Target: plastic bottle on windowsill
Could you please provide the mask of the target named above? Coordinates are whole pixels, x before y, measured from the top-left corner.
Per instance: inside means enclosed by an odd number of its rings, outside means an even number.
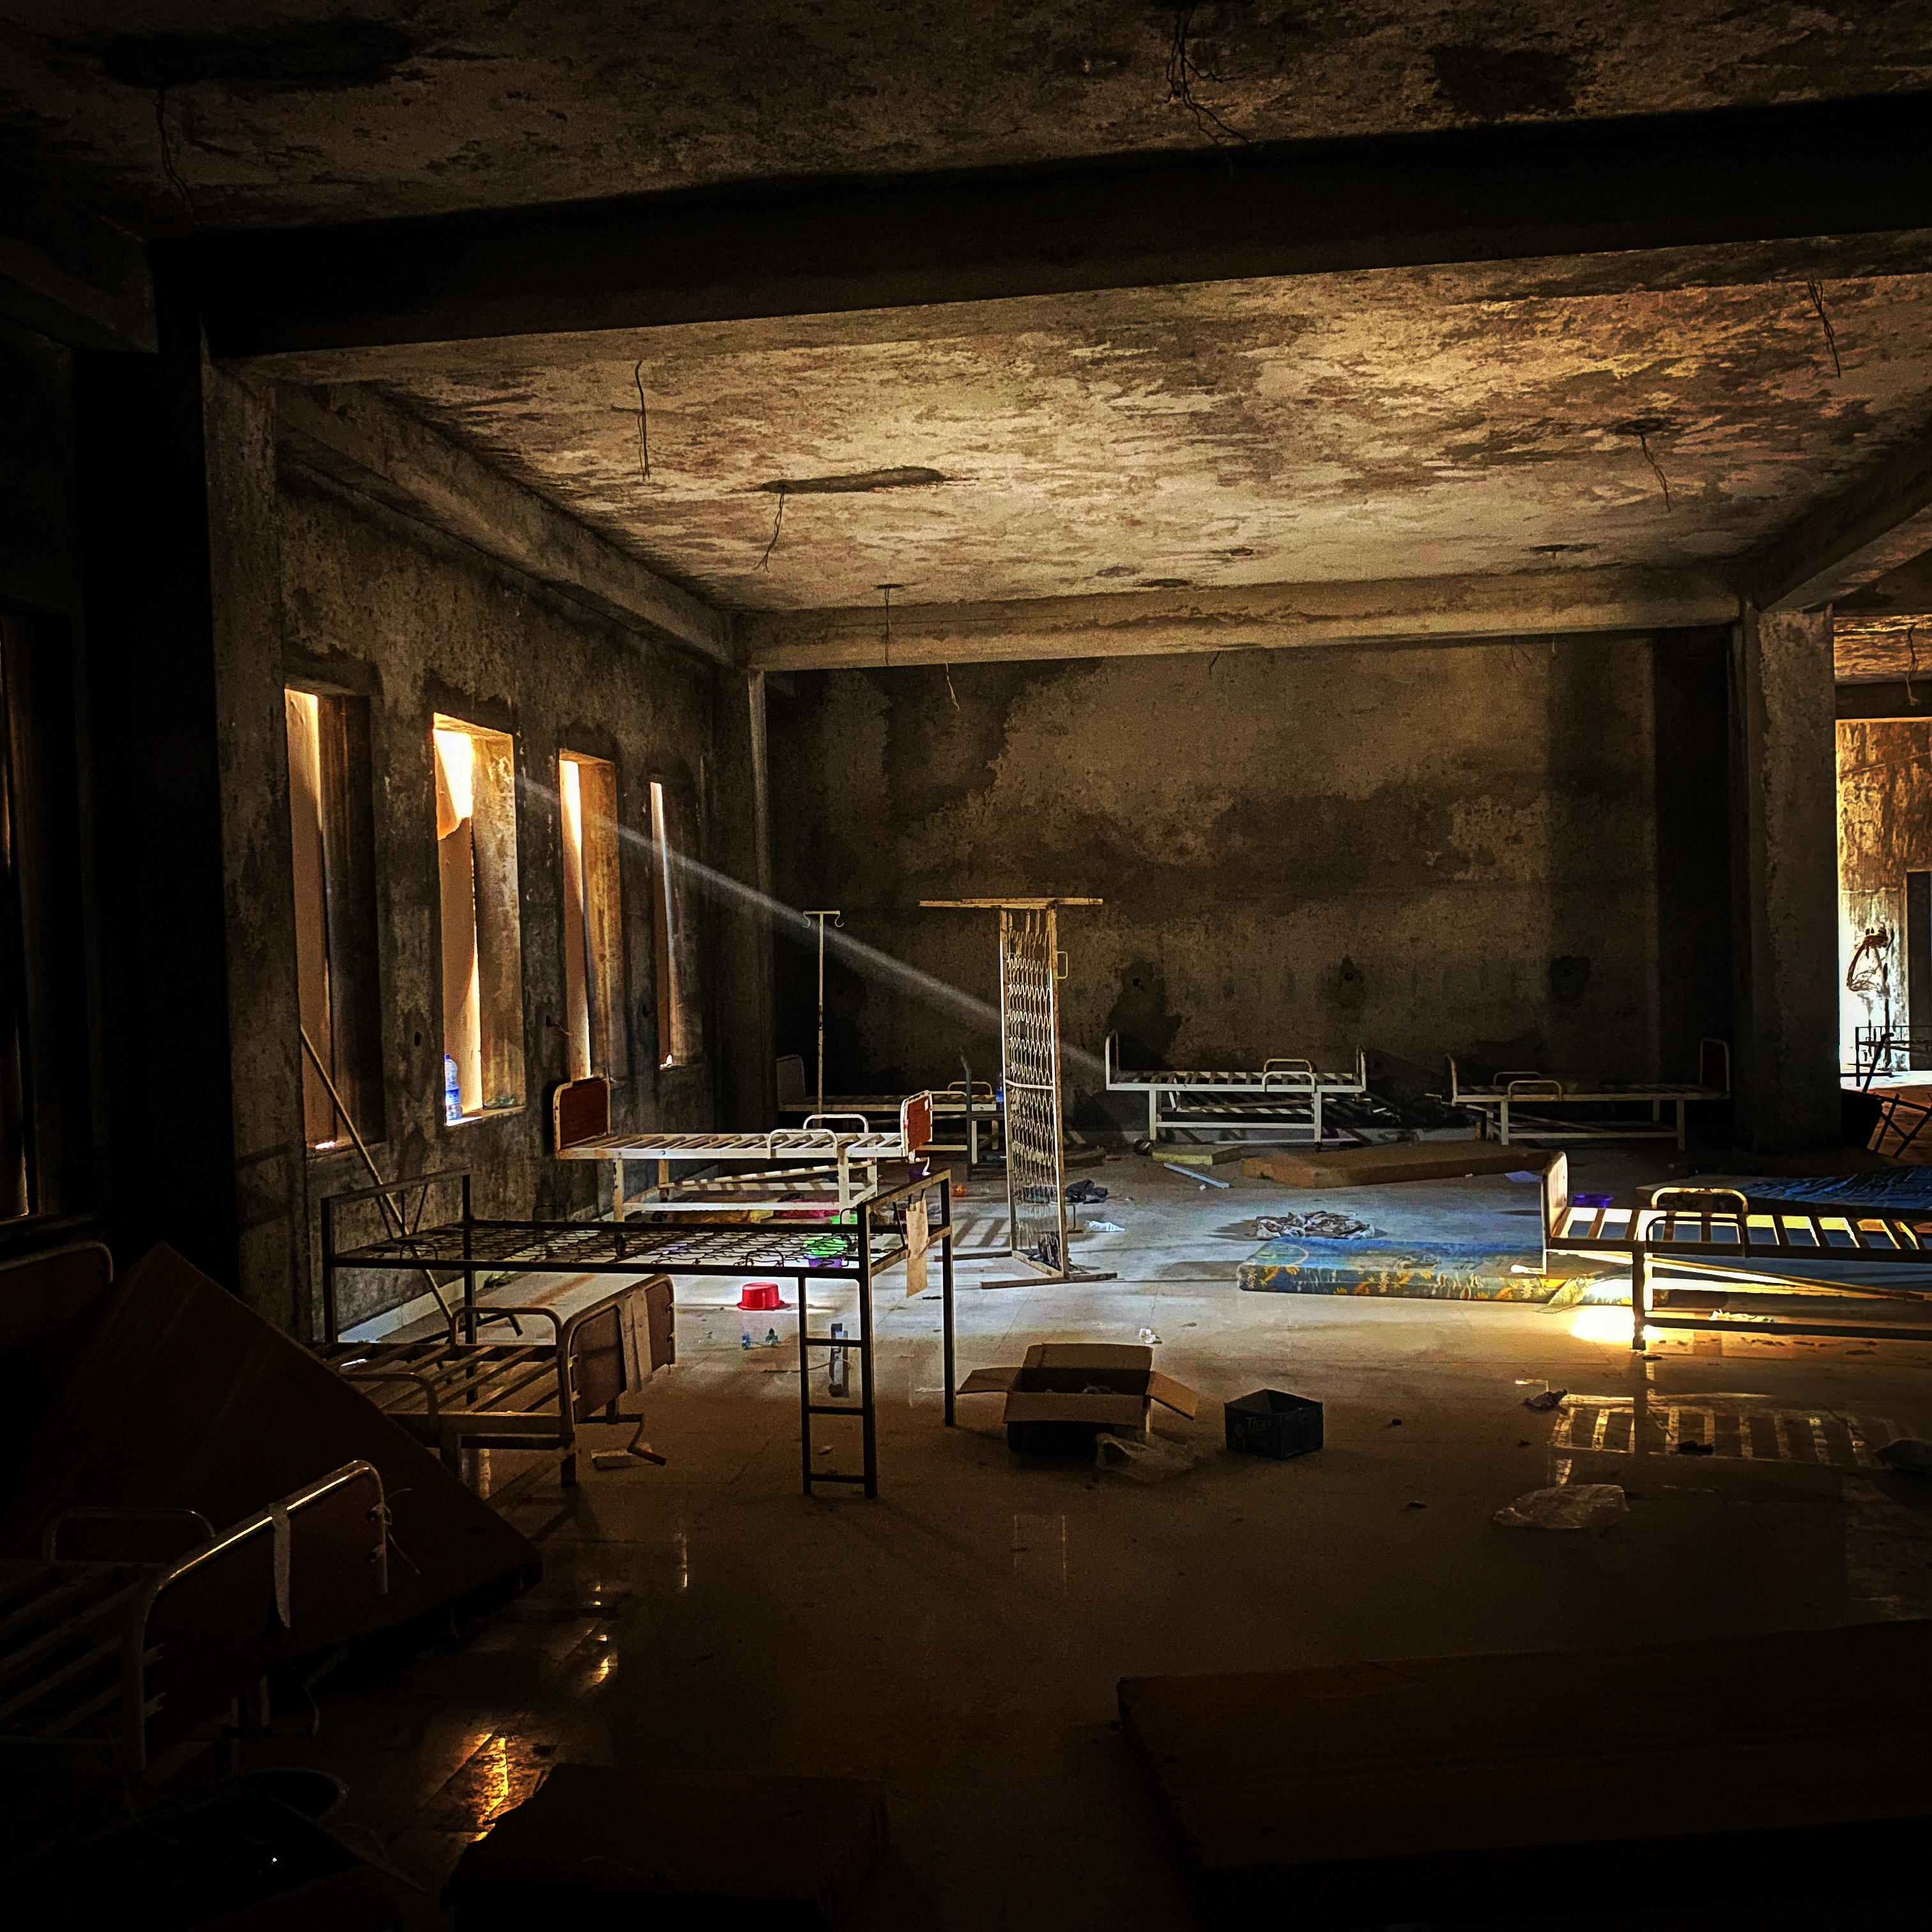
[[[446,1052],[443,1057],[444,1075],[444,1096],[446,1124],[454,1124],[460,1121],[463,1117],[460,1074],[458,1064],[452,1055]]]

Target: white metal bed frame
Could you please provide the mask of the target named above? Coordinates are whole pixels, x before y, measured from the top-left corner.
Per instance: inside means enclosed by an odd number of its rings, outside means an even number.
[[[1692,1102],[1727,1100],[1731,1096],[1730,1054],[1728,1042],[1708,1036],[1700,1042],[1700,1078],[1696,1082],[1602,1083],[1586,1088],[1566,1089],[1560,1081],[1534,1070],[1500,1070],[1492,1081],[1471,1086],[1462,1084],[1454,1055],[1448,1056],[1449,1105],[1478,1110],[1501,1144],[1523,1141],[1674,1139],[1678,1149],[1686,1147],[1686,1108]],[[1544,1122],[1532,1125],[1511,1120],[1513,1107],[1534,1116],[1556,1107],[1648,1104],[1650,1122],[1580,1122],[1564,1127]],[[1667,1106],[1674,1108],[1674,1125],[1665,1123],[1662,1110]]]
[[[842,1212],[878,1194],[881,1165],[916,1160],[932,1141],[932,1095],[914,1094],[900,1102],[897,1132],[878,1130],[860,1114],[810,1116],[802,1126],[764,1132],[612,1132],[609,1126],[610,1082],[599,1076],[560,1086],[553,1100],[554,1142],[559,1159],[609,1162],[612,1172],[608,1198],[610,1218],[620,1220],[632,1210],[714,1212],[722,1205],[748,1210],[797,1210],[802,1197]],[[734,1161],[760,1162],[759,1172],[704,1180],[676,1180],[671,1168]],[[625,1192],[624,1165],[632,1162],[656,1164],[657,1184],[634,1195]]]
[[[1103,1052],[1108,1090],[1145,1094],[1148,1107],[1148,1138],[1154,1143],[1180,1130],[1204,1129],[1238,1135],[1261,1134],[1319,1144],[1324,1138],[1323,1106],[1335,1098],[1364,1096],[1367,1090],[1365,1053],[1358,1048],[1353,1076],[1321,1072],[1307,1059],[1271,1056],[1256,1070],[1126,1070],[1118,1064],[1118,1034],[1108,1035]]]

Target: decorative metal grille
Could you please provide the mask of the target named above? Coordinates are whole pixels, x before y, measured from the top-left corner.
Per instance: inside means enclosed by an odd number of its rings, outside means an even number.
[[[1012,1246],[1016,1254],[1054,1274],[1063,1273],[1067,1266],[1066,1217],[1063,1179],[1056,978],[1057,914],[1050,908],[1002,908],[1000,939],[1002,1013],[1008,1184]]]

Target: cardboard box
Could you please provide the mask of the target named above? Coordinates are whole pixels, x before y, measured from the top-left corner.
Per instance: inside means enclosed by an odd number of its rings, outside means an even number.
[[[1178,1414],[1192,1418],[1198,1405],[1195,1390],[1154,1369],[1152,1349],[1147,1346],[1060,1343],[1034,1346],[1020,1366],[977,1369],[959,1386],[960,1394],[1003,1393],[1006,1399],[1003,1417],[1010,1448],[1028,1450],[1082,1451],[1104,1430],[1146,1430],[1154,1402]]]

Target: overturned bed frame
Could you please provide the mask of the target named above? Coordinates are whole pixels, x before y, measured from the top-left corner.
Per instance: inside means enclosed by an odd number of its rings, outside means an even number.
[[[1454,1055],[1448,1056],[1448,1105],[1474,1110],[1498,1142],[1672,1139],[1681,1150],[1686,1145],[1686,1111],[1690,1103],[1728,1100],[1731,1088],[1730,1049],[1726,1042],[1708,1036],[1700,1042],[1699,1079],[1693,1083],[1602,1083],[1570,1089],[1558,1079],[1534,1070],[1501,1070],[1490,1082],[1464,1084]],[[1648,1121],[1576,1121],[1561,1125],[1546,1118],[1553,1109],[1631,1106],[1649,1107]],[[1665,1107],[1673,1109],[1672,1122],[1664,1120]]]
[[[1321,1072],[1307,1059],[1272,1056],[1253,1070],[1126,1070],[1118,1065],[1119,1040],[1118,1034],[1108,1035],[1103,1051],[1107,1089],[1146,1096],[1148,1139],[1152,1144],[1183,1131],[1204,1130],[1238,1136],[1264,1135],[1274,1139],[1319,1144],[1324,1138],[1324,1108],[1325,1102],[1366,1094],[1366,1055],[1358,1048],[1353,1075]]]
[[[69,1509],[46,1525],[38,1558],[0,1561],[0,1744],[99,1751],[132,1777],[214,1726],[220,1736],[238,1735],[244,1697],[254,1702],[256,1723],[266,1724],[266,1676],[272,1668],[326,1641],[341,1610],[387,1592],[387,1514],[380,1475],[367,1461],[354,1460],[218,1532],[194,1510],[125,1508]],[[156,1532],[174,1532],[186,1546],[165,1561],[77,1560],[59,1553],[63,1533],[82,1529],[98,1546],[110,1525],[152,1544]]]

